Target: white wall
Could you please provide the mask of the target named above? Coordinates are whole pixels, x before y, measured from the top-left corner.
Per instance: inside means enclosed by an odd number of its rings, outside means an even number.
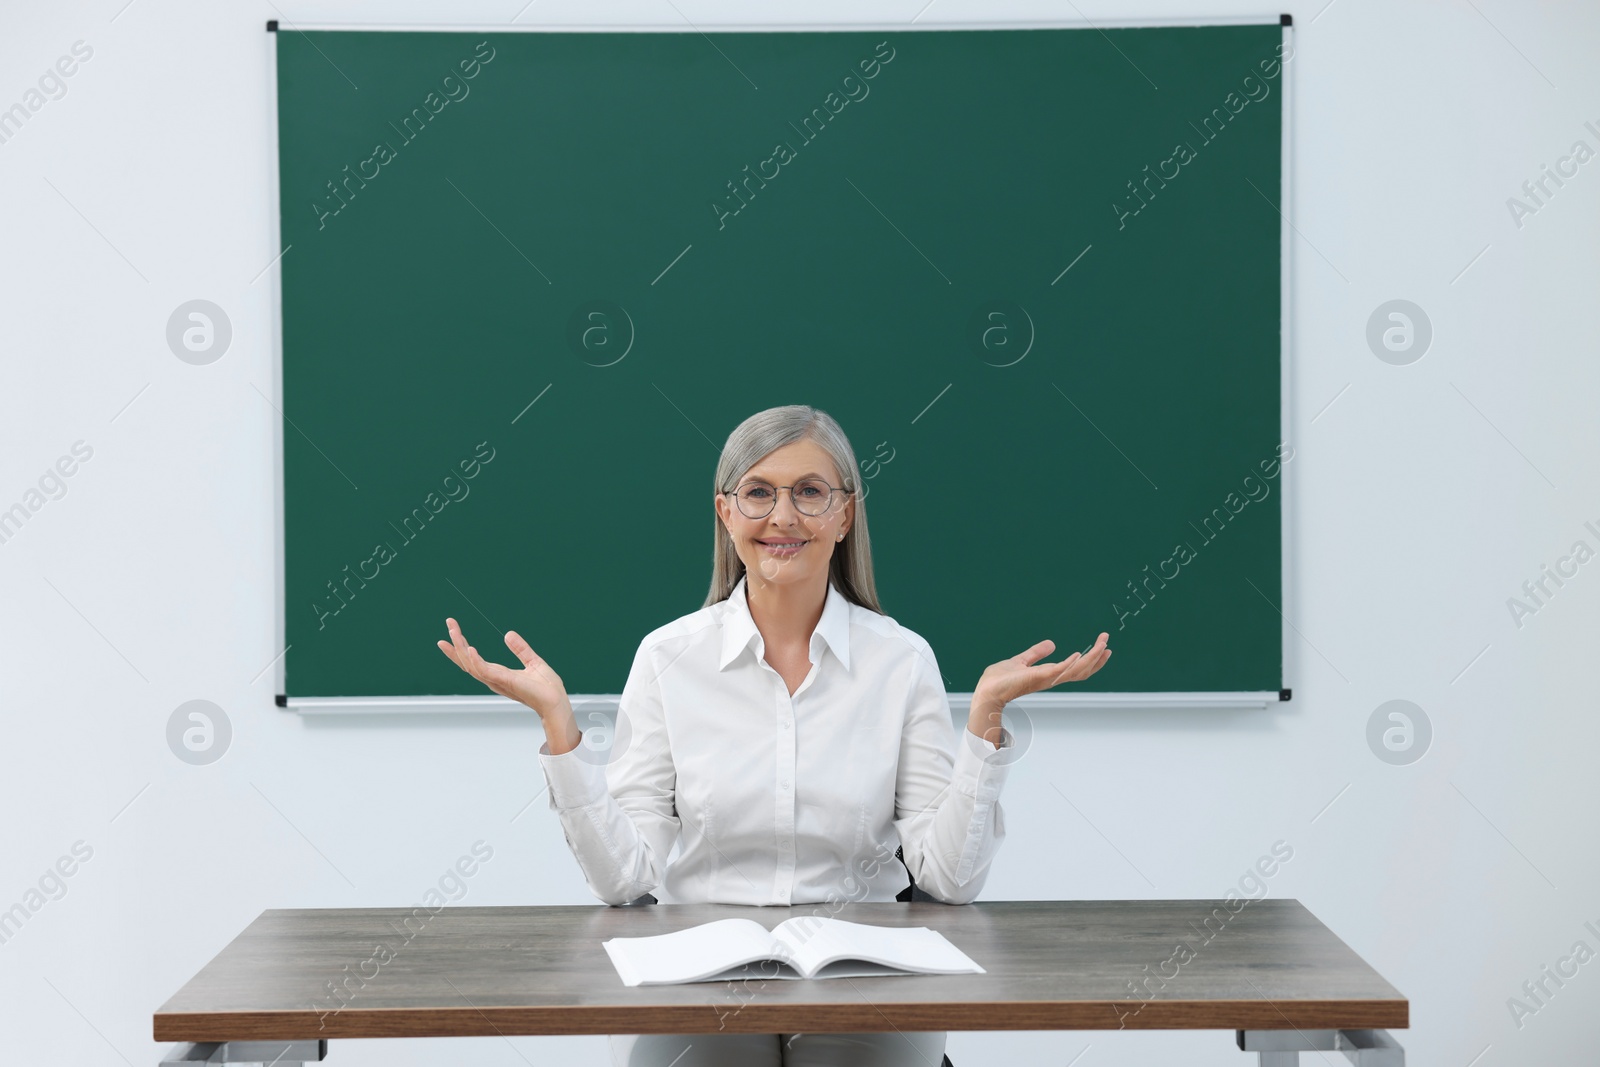
[[[1505,602],[1600,521],[1596,284],[1600,279],[1600,161],[1591,162],[1518,228],[1505,202],[1580,139],[1600,150],[1600,10],[1589,4],[1315,2],[1296,4],[1294,473],[1295,701],[1268,713],[1074,713],[1049,716],[1007,788],[1009,837],[987,897],[1218,897],[1278,838],[1296,850],[1269,892],[1298,898],[1412,999],[1414,1027],[1402,1036],[1417,1065],[1581,1064],[1600,1055],[1600,963],[1590,963],[1519,1029],[1505,1002],[1600,923],[1595,639],[1600,633],[1600,563],[1589,563],[1518,629]],[[4,708],[0,909],[14,903],[80,839],[94,854],[0,951],[4,1061],[152,1064],[151,1013],[264,907],[410,904],[480,837],[495,847],[464,904],[575,903],[590,901],[543,799],[518,816],[541,787],[532,720],[308,721],[273,708],[272,456],[269,284],[251,281],[272,259],[266,20],[370,21],[367,4],[98,0],[0,10],[0,107],[8,107],[80,39],[94,54],[0,151],[4,387],[0,395],[0,508],[14,503],[79,439],[94,455],[0,552],[0,698]],[[951,1056],[964,1065],[1001,1060],[1080,1064],[1243,1064],[1229,1033],[956,1035]],[[598,1063],[599,1038],[335,1044],[339,1064]],[[751,17],[732,3],[564,5],[547,0],[522,11],[520,22],[713,23]],[[1176,17],[1192,5],[938,1],[922,19]],[[210,367],[178,362],[163,341],[170,311],[196,296],[222,304],[236,328],[231,351]],[[1405,368],[1378,361],[1363,340],[1369,314],[1393,297],[1421,304],[1436,330],[1427,357]],[[1436,730],[1430,752],[1409,767],[1380,763],[1364,739],[1368,715],[1394,697],[1421,704]],[[198,697],[225,708],[235,736],[222,762],[197,768],[174,759],[164,736],[173,709]],[[924,0],[760,6],[769,20],[911,19]],[[387,4],[392,22],[507,22],[523,1]],[[1209,13],[1274,11],[1218,0]]]

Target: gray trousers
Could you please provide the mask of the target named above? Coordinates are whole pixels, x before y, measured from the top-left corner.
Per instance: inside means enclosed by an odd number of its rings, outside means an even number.
[[[940,1067],[947,1035],[943,1032],[880,1033],[737,1034],[723,1033],[667,1035],[611,1035],[609,1041],[614,1067],[825,1067]]]

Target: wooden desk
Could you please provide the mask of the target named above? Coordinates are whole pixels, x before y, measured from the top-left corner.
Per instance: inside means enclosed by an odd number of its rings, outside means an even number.
[[[1409,1002],[1295,900],[1261,900],[1233,914],[1222,901],[996,901],[955,907],[930,903],[863,903],[760,908],[722,905],[499,907],[298,910],[266,910],[153,1015],[156,1040],[235,1044],[234,1052],[205,1046],[164,1062],[236,1062],[261,1051],[239,1042],[297,1042],[285,1059],[321,1059],[325,1039],[559,1034],[933,1030],[1202,1029],[1237,1030],[1241,1048],[1262,1049],[1262,1064],[1294,1064],[1297,1048],[1342,1048],[1384,1028],[1409,1026]],[[803,913],[881,925],[927,926],[939,931],[988,970],[983,975],[884,977],[809,981],[759,980],[627,988],[600,944],[612,936],[645,936],[731,916],[750,916],[768,927]],[[1392,1041],[1353,1055],[1361,1063],[1401,1063]]]

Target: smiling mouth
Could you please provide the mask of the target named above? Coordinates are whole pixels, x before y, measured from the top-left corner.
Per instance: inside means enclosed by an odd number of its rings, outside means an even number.
[[[758,541],[759,544],[773,552],[786,555],[795,553],[810,542],[805,541],[785,542]]]

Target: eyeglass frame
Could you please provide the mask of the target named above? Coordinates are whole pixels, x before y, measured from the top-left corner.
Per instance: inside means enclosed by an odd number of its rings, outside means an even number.
[[[847,497],[855,494],[856,490],[843,487],[834,487],[821,478],[804,478],[802,482],[819,482],[830,489],[827,507],[822,511],[813,515],[800,509],[793,495],[794,485],[775,486],[762,480],[757,479],[741,483],[732,490],[723,492],[722,496],[733,496],[736,510],[744,517],[754,520],[764,519],[770,516],[775,509],[779,498],[778,491],[788,490],[791,502],[796,512],[807,517],[816,518],[829,514],[833,509],[833,493],[845,493]],[[751,516],[743,512],[740,502],[739,490],[748,485],[761,485],[773,489],[775,493],[772,505],[765,514],[758,516]]]

